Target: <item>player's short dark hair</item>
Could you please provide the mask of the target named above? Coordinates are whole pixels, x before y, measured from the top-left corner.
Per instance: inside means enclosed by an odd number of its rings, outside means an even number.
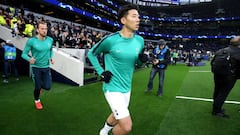
[[[38,29],[39,27],[39,25],[42,24],[46,24],[47,26],[47,22],[45,21],[41,21],[43,20],[39,21],[38,20],[37,27]]]
[[[120,21],[122,17],[126,16],[127,15],[129,10],[135,9],[135,10],[139,11],[139,7],[136,5],[132,4],[129,4],[121,6],[119,10],[118,11],[118,20],[121,24],[121,21]]]

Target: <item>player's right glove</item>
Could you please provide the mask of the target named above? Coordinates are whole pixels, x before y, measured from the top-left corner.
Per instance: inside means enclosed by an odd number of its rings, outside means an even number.
[[[111,77],[114,75],[109,71],[104,71],[101,75],[101,81],[104,81],[105,83],[109,83],[111,79]]]

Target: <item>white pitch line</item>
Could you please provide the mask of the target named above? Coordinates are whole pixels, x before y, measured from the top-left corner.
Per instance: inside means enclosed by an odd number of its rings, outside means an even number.
[[[212,99],[202,98],[190,97],[180,96],[176,96],[176,99],[187,99],[191,100],[204,101],[212,102],[214,100]],[[236,101],[225,101],[225,103],[234,104],[240,104],[240,102]]]
[[[195,73],[202,72],[212,72],[210,71],[202,71],[198,70],[200,71],[196,70],[192,70],[194,71],[188,71],[191,72],[197,72]]]

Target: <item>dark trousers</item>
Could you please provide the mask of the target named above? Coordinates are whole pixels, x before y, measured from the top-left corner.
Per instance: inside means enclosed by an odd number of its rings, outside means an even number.
[[[40,95],[40,91],[42,88],[46,90],[50,90],[52,82],[51,74],[50,69],[51,68],[37,68],[33,67],[32,70],[32,78],[34,82],[35,86],[34,92],[34,96],[35,100],[38,100]]]
[[[4,73],[5,79],[8,79],[9,73],[10,71],[14,73],[15,77],[18,78],[18,72],[16,67],[15,62],[14,60],[4,60]]]
[[[234,85],[236,82],[236,78],[232,75],[226,75],[214,74],[214,82],[215,84],[213,96],[213,109],[212,111],[217,113],[222,111],[222,107],[225,101],[231,90],[234,86]]]
[[[161,95],[163,92],[164,79],[165,75],[165,69],[153,68],[155,67],[153,67],[150,73],[150,76],[148,84],[148,89],[149,91],[152,90],[153,86],[153,81],[156,74],[158,73],[159,78],[159,82],[157,95]]]

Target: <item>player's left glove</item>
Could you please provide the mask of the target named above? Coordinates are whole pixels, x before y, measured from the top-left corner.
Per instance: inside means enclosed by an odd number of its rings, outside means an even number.
[[[105,82],[105,83],[109,83],[113,75],[110,71],[104,71],[101,75],[101,80]]]
[[[146,63],[148,60],[148,55],[144,53],[145,49],[145,47],[140,54],[139,53],[139,57],[138,55],[140,61],[144,63]]]

